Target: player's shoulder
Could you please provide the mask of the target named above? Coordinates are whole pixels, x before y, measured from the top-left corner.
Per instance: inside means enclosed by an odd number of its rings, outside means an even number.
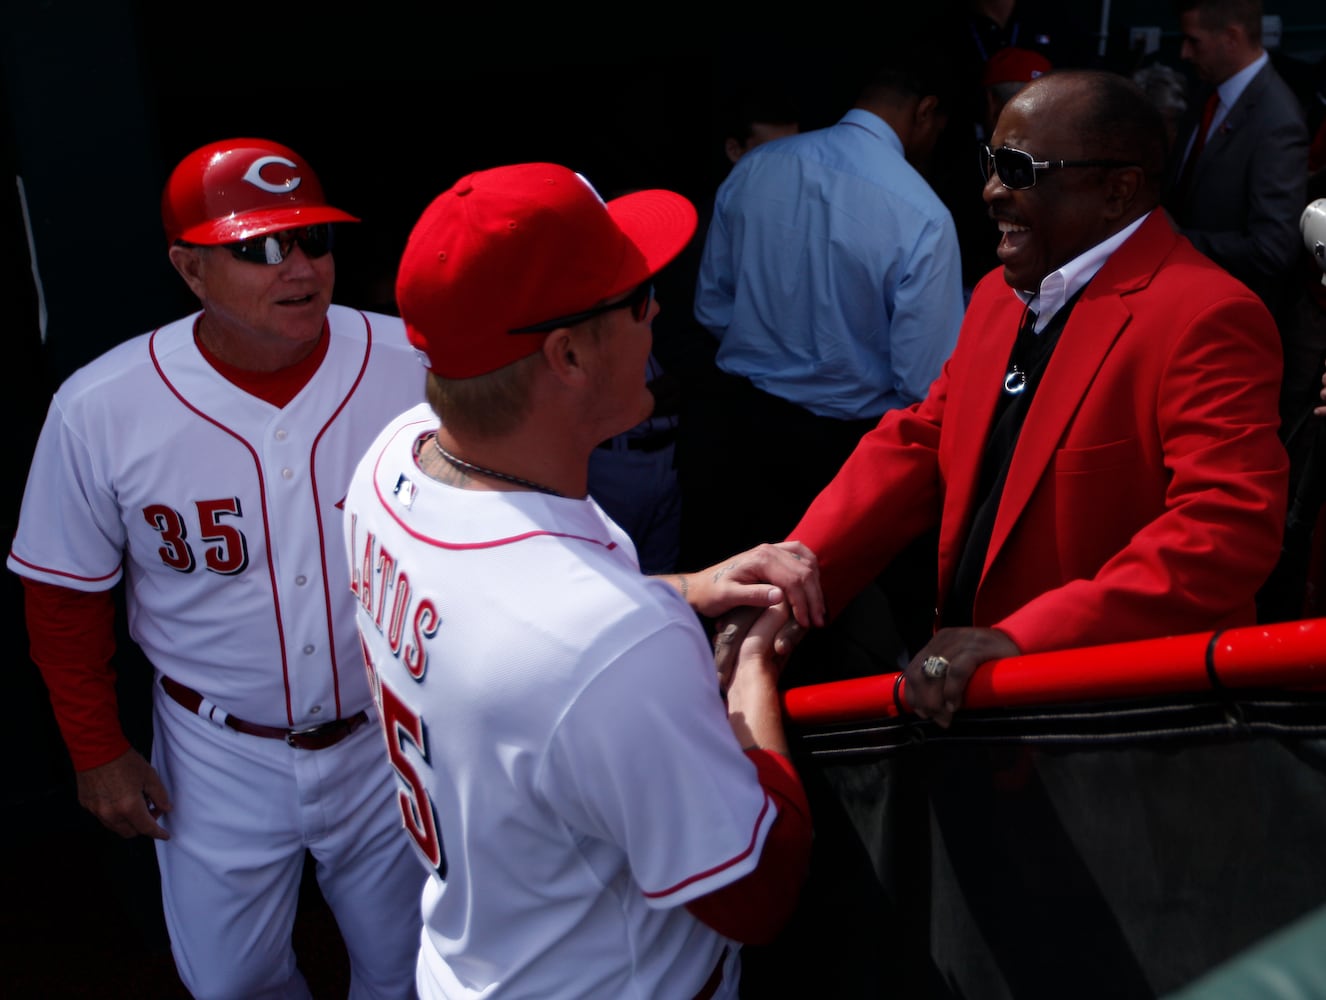
[[[387,421],[379,433],[375,441],[375,447],[383,447],[401,438],[402,434],[407,434],[412,439],[428,430],[436,430],[440,423],[439,419],[428,402],[418,402],[401,411]]]
[[[71,373],[59,387],[57,394],[62,400],[69,401],[102,392],[105,387],[130,381],[155,370],[154,354],[159,357],[176,349],[179,345],[191,342],[191,329],[199,313],[195,312],[150,331],[138,334],[115,345]]]
[[[413,446],[413,440],[428,430],[436,428],[440,422],[428,402],[419,402],[391,417],[381,426],[362,456],[359,464],[362,475],[370,477],[382,458],[392,459],[404,468],[412,463],[409,459]],[[402,449],[399,455],[391,452],[393,446]],[[362,478],[357,474],[356,479]]]
[[[343,348],[336,355],[340,363],[357,364],[358,359],[368,362],[357,394],[361,402],[372,407],[378,419],[385,419],[402,398],[399,394],[409,385],[407,395],[416,399],[422,398],[424,365],[423,356],[409,343],[403,322],[398,316],[334,305],[329,308],[328,321],[333,341]]]
[[[594,578],[575,576],[574,601],[566,601],[564,576],[561,589],[562,635],[581,637],[579,650],[569,642],[563,647],[574,662],[567,665],[567,672],[602,691],[617,689],[663,703],[662,693],[692,690],[695,679],[713,679],[713,656],[699,621],[677,592],[661,579],[642,575],[636,570],[630,573],[604,573]]]
[[[343,336],[368,340],[377,347],[414,352],[407,338],[403,322],[399,317],[388,314],[333,304],[328,309],[329,328],[334,336]]]
[[[693,613],[675,590],[661,578],[642,574],[637,567],[606,553],[598,553],[591,566],[593,573],[575,575],[577,582],[575,607],[566,609],[568,614],[581,620],[576,629],[585,634],[597,634],[601,650],[616,650],[615,655],[621,655],[629,650],[674,648],[678,642],[690,643],[686,633],[695,620]]]

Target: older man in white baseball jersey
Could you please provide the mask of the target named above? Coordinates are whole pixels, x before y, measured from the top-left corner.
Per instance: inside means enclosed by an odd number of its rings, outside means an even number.
[[[599,442],[637,424],[653,406],[644,375],[655,313],[651,278],[683,248],[695,227],[695,210],[681,195],[649,189],[604,202],[584,178],[561,166],[535,162],[467,175],[432,203],[412,231],[398,274],[397,296],[410,338],[428,357],[427,399],[389,425],[359,464],[348,495],[344,525],[361,634],[397,774],[404,822],[428,872],[416,986],[425,998],[736,997],[740,941],[768,940],[791,911],[809,859],[810,815],[782,730],[774,641],[790,603],[823,610],[812,555],[800,545],[763,546],[702,573],[662,578],[641,575],[631,540],[587,494],[589,456]],[[696,610],[712,616],[736,603],[768,605],[721,686]]]
[[[241,138],[205,145],[175,167],[162,199],[171,262],[202,304],[201,311],[121,344],[71,376],[52,401],[33,462],[8,566],[24,577],[30,642],[75,766],[80,801],[108,827],[125,837],[155,837],[166,921],[180,977],[197,998],[307,997],[309,993],[290,946],[306,850],[346,943],[351,963],[351,998],[409,997],[420,923],[416,901],[422,880],[398,829],[392,784],[359,651],[345,564],[337,549],[341,507],[353,462],[389,416],[422,394],[423,372],[397,319],[333,306],[332,225],[358,220],[326,203],[317,177],[298,153],[268,140]],[[112,587],[124,576],[131,633],[156,669],[152,765],[126,742],[115,710]]]

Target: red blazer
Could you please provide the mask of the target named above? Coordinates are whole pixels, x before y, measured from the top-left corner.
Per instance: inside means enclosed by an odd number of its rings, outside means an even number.
[[[1110,257],[1076,303],[1036,393],[1014,452],[974,605],[974,624],[1000,628],[1024,653],[1192,632],[1255,622],[1254,596],[1279,557],[1286,506],[1288,460],[1277,435],[1281,350],[1277,328],[1260,300],[1178,235],[1159,209]],[[972,516],[982,452],[1023,307],[999,270],[976,287],[953,353],[922,403],[886,414],[790,533],[817,553],[831,610],[836,613],[892,559],[906,542],[938,521],[940,604],[951,586]]]

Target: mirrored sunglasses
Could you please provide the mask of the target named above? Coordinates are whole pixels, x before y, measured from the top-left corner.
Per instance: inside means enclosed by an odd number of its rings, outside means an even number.
[[[273,265],[282,263],[297,245],[309,259],[319,258],[329,253],[333,245],[333,227],[325,223],[280,231],[235,242],[222,244],[237,259],[264,265]]]
[[[1058,169],[1080,167],[1140,167],[1136,162],[1108,159],[1036,161],[1031,154],[1011,147],[1003,146],[993,150],[987,145],[982,145],[980,156],[980,163],[983,177],[987,182],[992,174],[997,175],[1002,185],[1011,190],[1026,190],[1035,185],[1038,172]]]
[[[508,330],[508,334],[544,333],[563,327],[573,326],[593,317],[614,310],[624,308],[630,309],[632,317],[638,322],[644,321],[648,316],[650,307],[654,298],[654,288],[652,280],[647,280],[636,288],[624,299],[594,307],[584,311],[567,315],[524,327]]]

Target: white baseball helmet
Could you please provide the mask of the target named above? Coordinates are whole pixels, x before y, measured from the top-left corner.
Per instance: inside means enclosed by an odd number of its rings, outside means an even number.
[[[1300,218],[1300,228],[1305,246],[1319,267],[1326,273],[1326,198],[1320,198],[1310,203],[1303,211]],[[1326,284],[1326,274],[1323,274],[1323,284]]]

